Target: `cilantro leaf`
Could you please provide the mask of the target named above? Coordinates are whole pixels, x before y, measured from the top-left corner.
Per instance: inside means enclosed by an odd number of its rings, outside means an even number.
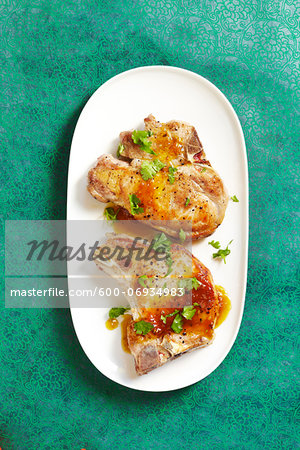
[[[212,241],[207,244],[214,246],[213,247],[217,249],[218,249],[222,246],[221,245],[219,241],[216,241],[212,240]]]
[[[117,157],[119,158],[122,154],[124,150],[124,145],[120,143],[117,150]]]
[[[206,171],[207,169],[205,167],[201,169],[201,173],[207,172]]]
[[[178,314],[175,317],[171,326],[172,330],[176,333],[180,333],[181,332],[183,328],[182,323],[183,323],[183,319],[182,315]]]
[[[152,131],[142,130],[134,130],[132,134],[132,139],[135,144],[139,144],[139,142],[142,138],[143,139],[150,137],[152,133],[150,132]]]
[[[136,322],[134,323],[134,327],[136,334],[141,335],[145,335],[153,329],[154,327],[152,323],[142,320],[138,322]]]
[[[144,161],[141,166],[141,170],[140,170],[142,178],[146,181],[152,178],[166,165],[157,159],[156,159],[152,161]]]
[[[235,202],[239,202],[238,197],[237,199],[236,195],[235,195],[231,197],[232,201]]]
[[[124,314],[127,311],[131,309],[128,307],[114,307],[109,310],[109,318],[111,318],[111,319],[119,317],[119,316]]]
[[[115,211],[113,207],[107,207],[104,211],[104,216],[109,220],[115,221],[117,219],[117,215],[119,211],[119,209],[118,209]]]
[[[182,243],[184,242],[186,238],[186,234],[183,229],[180,229],[179,234],[179,238],[181,243]]]
[[[185,206],[187,207],[188,206],[190,202],[190,198],[186,198]]]
[[[168,265],[168,270],[165,276],[163,277],[167,277],[172,271],[173,270],[172,267],[174,261],[172,259],[170,255],[168,255],[166,261],[167,267]]]
[[[217,253],[213,253],[213,258],[222,258],[225,264],[226,264],[226,260],[225,259],[231,252],[228,248],[228,247],[232,242],[234,240],[231,240],[228,244],[226,248],[227,249],[219,249]]]
[[[141,202],[141,200],[134,194],[130,194],[129,197],[130,202],[131,212],[133,215],[141,213],[144,213],[144,209],[143,208],[138,206]]]
[[[146,288],[147,287],[145,283],[146,282],[144,281],[148,279],[147,275],[142,275],[144,276],[140,276],[138,279],[138,281],[141,286]]]
[[[196,277],[191,277],[193,278],[183,278],[178,281],[178,288],[181,288],[186,290],[187,291],[194,289],[198,289],[201,283],[198,281]]]
[[[172,269],[173,261],[171,255],[171,242],[164,233],[158,233],[153,239],[151,245],[153,250],[158,251],[162,253],[166,253],[166,263],[168,267],[168,270],[165,276],[165,277],[169,275],[171,273]]]
[[[168,316],[165,316],[161,315],[161,319],[164,324],[166,324],[166,317]]]
[[[191,306],[186,306],[183,308],[182,315],[185,319],[190,320],[192,319],[196,312],[196,309],[192,306],[194,305],[189,305]]]
[[[171,243],[170,239],[162,232],[155,235],[152,241],[152,249],[155,250],[160,250],[165,252],[170,251]]]
[[[140,149],[150,154],[156,155],[156,154],[151,148],[152,143],[147,138],[151,136],[152,132],[146,130],[142,131],[134,130],[132,134],[132,139],[135,144],[139,145]]]
[[[171,313],[164,316],[165,315],[161,314],[161,319],[165,325],[166,323],[166,318],[171,317],[178,313],[180,311],[176,310],[175,311]]]
[[[168,177],[170,184],[173,184],[175,181],[175,175],[174,175],[175,173],[178,169],[174,167],[169,167],[168,170],[169,174],[168,172]]]
[[[198,289],[201,283],[200,283],[196,277],[193,277],[192,280],[192,285],[193,289]]]

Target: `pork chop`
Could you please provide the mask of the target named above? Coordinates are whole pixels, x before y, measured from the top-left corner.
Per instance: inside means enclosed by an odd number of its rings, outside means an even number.
[[[193,162],[193,157],[199,161],[200,160],[204,163],[209,164],[205,159],[205,155],[202,144],[194,127],[184,122],[173,120],[166,123],[161,123],[155,119],[154,115],[149,115],[144,121],[146,130],[150,132],[149,140],[152,144],[151,148],[162,162],[167,162],[175,166],[185,163],[189,161]],[[149,160],[153,159],[153,155],[144,152],[139,145],[134,143],[132,138],[132,134],[134,130],[126,131],[120,133],[120,141],[124,148],[121,154],[122,157],[132,159],[144,159]]]
[[[162,125],[151,114],[145,120],[145,129],[142,133],[146,135],[139,140],[135,140],[133,131],[122,132],[120,136],[121,142],[119,160],[109,155],[103,155],[99,158],[96,166],[90,170],[88,177],[88,189],[94,198],[102,202],[112,202],[121,207],[125,208],[136,220],[147,220],[149,225],[166,232],[172,236],[176,236],[181,228],[187,233],[187,237],[196,239],[208,236],[213,233],[223,220],[228,201],[228,195],[220,177],[207,160],[201,143],[194,127],[186,123],[173,120]],[[174,222],[166,227],[163,223],[158,227],[157,220]],[[145,175],[145,162],[150,164],[150,168]],[[181,225],[185,221],[189,222],[186,227]],[[132,204],[135,199],[136,205]]]
[[[175,243],[171,244],[169,255],[174,263],[171,273],[166,276],[167,270],[166,261],[158,261],[154,259],[142,261],[136,256],[131,257],[130,264],[126,266],[124,258],[119,260],[117,254],[108,260],[101,257],[102,248],[109,247],[113,251],[118,247],[128,250],[132,247],[134,238],[126,235],[117,235],[113,233],[107,236],[106,242],[95,251],[95,261],[100,270],[111,276],[115,280],[119,281],[125,289],[133,317],[128,326],[127,332],[128,346],[134,358],[137,375],[142,375],[189,351],[211,344],[214,337],[214,329],[219,312],[219,300],[217,291],[210,271],[184,247]],[[150,244],[143,241],[136,245],[139,249],[148,250]],[[156,295],[150,296],[150,286]],[[162,294],[158,289],[169,289]],[[174,296],[169,294],[175,287]],[[147,292],[141,294],[146,285]]]
[[[133,219],[146,220],[149,225],[172,236],[177,236],[181,228],[186,232],[186,237],[196,239],[207,236],[213,233],[223,220],[228,199],[221,179],[211,166],[188,163],[178,166],[174,176],[174,183],[170,184],[168,168],[164,167],[154,178],[144,181],[141,175],[141,160],[135,159],[130,162],[119,160],[110,155],[102,155],[98,160],[97,166],[89,171],[89,182],[88,189],[94,198],[102,202],[112,202],[124,208],[130,213],[134,213]],[[139,201],[139,212],[132,211],[131,199],[134,194]]]

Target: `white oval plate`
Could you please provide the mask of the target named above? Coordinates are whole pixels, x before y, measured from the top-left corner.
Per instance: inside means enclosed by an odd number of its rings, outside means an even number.
[[[109,378],[122,385],[142,391],[169,391],[188,386],[206,377],[219,366],[230,350],[237,336],[243,312],[247,274],[248,230],[248,180],[247,159],[243,133],[237,116],[228,100],[212,83],[197,74],[179,68],[163,66],[140,67],[120,74],[101,86],[88,101],[79,118],[73,138],[69,163],[67,219],[101,219],[104,206],[92,198],[86,189],[87,173],[102,153],[116,153],[119,132],[133,128],[141,129],[144,117],[151,113],[161,122],[177,119],[188,122],[195,126],[206,153],[208,159],[224,180],[230,196],[236,195],[240,203],[229,202],[224,221],[212,237],[193,243],[193,254],[211,270],[215,283],[224,286],[231,299],[232,308],[226,320],[216,331],[216,336],[212,345],[184,355],[141,377],[135,374],[132,356],[124,353],[121,347],[120,329],[110,331],[105,328],[108,309],[74,308],[70,303],[73,322],[79,340],[83,349],[96,368]],[[233,238],[226,264],[212,258],[213,248],[207,244],[212,238],[220,241],[223,247]],[[72,278],[69,276],[69,288],[72,289]]]

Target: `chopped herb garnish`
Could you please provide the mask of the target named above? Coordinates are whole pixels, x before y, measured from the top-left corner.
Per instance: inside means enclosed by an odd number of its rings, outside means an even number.
[[[193,278],[183,278],[178,281],[178,288],[184,289],[187,291],[189,291],[193,289],[198,289],[201,283],[198,281],[196,277],[191,277]]]
[[[171,255],[171,242],[164,233],[158,233],[153,239],[151,245],[153,250],[158,251],[162,253],[166,253],[166,263],[168,267],[168,270],[165,276],[165,277],[169,275],[171,273],[172,269],[173,261]]]
[[[163,277],[167,277],[172,271],[173,260],[172,259],[170,255],[168,255],[166,259],[166,263],[168,267],[168,270],[165,276]]]
[[[218,252],[213,254],[213,258],[222,258],[225,264],[226,264],[226,260],[225,259],[231,252],[228,248],[228,247],[232,242],[234,240],[231,240],[228,244],[226,248],[227,249],[219,249]]]
[[[176,310],[175,311],[171,313],[164,316],[165,315],[161,315],[161,319],[165,325],[166,323],[166,318],[171,317],[178,313],[180,311]]]
[[[187,198],[185,204],[186,208],[188,206],[190,202],[190,198]]]
[[[201,169],[201,173],[207,172],[206,171],[207,169],[205,167]]]
[[[182,243],[184,242],[186,238],[186,234],[183,229],[180,229],[179,234],[179,238],[181,243]]]
[[[142,131],[134,130],[132,134],[132,139],[135,144],[139,145],[140,149],[150,154],[156,155],[156,154],[151,148],[152,143],[147,138],[151,136],[152,132],[146,130]]]
[[[175,175],[174,175],[175,173],[178,169],[174,167],[169,167],[168,170],[169,174],[168,172],[168,177],[170,184],[173,184],[175,180]]]
[[[172,330],[176,333],[180,333],[181,332],[183,328],[182,324],[183,322],[183,318],[181,314],[177,314],[175,317],[171,326]]]
[[[153,239],[152,242],[152,249],[154,250],[158,250],[166,252],[170,250],[171,244],[171,242],[166,235],[162,232],[163,233],[156,234]]]
[[[238,197],[237,199],[236,195],[235,195],[231,197],[232,201],[235,202],[239,202]]]
[[[190,320],[192,319],[196,312],[196,309],[195,309],[192,304],[191,306],[186,306],[183,308],[182,315],[185,319]]]
[[[119,158],[122,154],[124,150],[124,145],[123,145],[120,143],[117,150],[117,157]]]
[[[134,143],[137,144],[139,144],[139,141],[143,140],[141,139],[146,139],[152,135],[151,131],[143,130],[134,130],[132,134],[132,138]]]
[[[131,212],[133,215],[141,213],[145,212],[143,208],[138,206],[141,202],[141,200],[134,194],[130,194],[132,195],[129,195],[130,204],[131,208]]]
[[[156,159],[152,161],[144,161],[141,166],[141,170],[140,170],[142,178],[146,181],[152,178],[166,165],[157,159]]]
[[[115,211],[113,207],[107,207],[104,212],[104,216],[109,220],[115,221],[117,219],[117,215],[119,211],[119,209],[118,209]]]
[[[114,307],[109,310],[109,318],[113,319],[119,317],[119,316],[124,314],[127,311],[131,309],[128,307]]]
[[[219,241],[216,241],[212,240],[212,241],[207,244],[214,246],[213,247],[217,249],[218,249],[222,246],[221,245]]]
[[[200,285],[201,284],[196,277],[193,277],[192,280],[192,285],[193,289],[198,289],[198,288]]]
[[[136,334],[143,335],[145,335],[153,329],[154,327],[152,323],[141,320],[143,321],[135,322],[134,327]]]
[[[138,279],[138,281],[141,286],[146,288],[147,287],[145,283],[146,282],[144,281],[148,279],[147,275],[142,275],[144,276],[140,276]]]

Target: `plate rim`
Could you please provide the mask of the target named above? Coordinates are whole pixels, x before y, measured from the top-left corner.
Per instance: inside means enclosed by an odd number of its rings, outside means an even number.
[[[75,324],[76,320],[76,315],[75,310],[86,309],[71,307],[69,298],[69,307],[76,336],[83,351],[92,364],[102,375],[121,386],[141,392],[171,392],[191,386],[203,380],[212,374],[223,362],[231,350],[235,342],[240,329],[243,316],[246,298],[248,268],[249,252],[249,177],[248,160],[245,139],[241,124],[236,112],[232,105],[223,92],[214,84],[206,78],[192,71],[175,66],[159,65],[148,65],[138,67],[121,72],[110,78],[98,87],[88,99],[83,107],[77,120],[72,139],[70,148],[68,168],[67,185],[66,222],[73,219],[69,219],[69,200],[70,196],[69,185],[72,150],[79,126],[80,119],[84,111],[89,103],[106,88],[118,80],[131,74],[134,72],[151,71],[161,70],[184,74],[204,83],[208,88],[213,90],[224,102],[231,113],[239,133],[241,148],[241,154],[243,157],[243,166],[245,178],[244,183],[246,203],[245,208],[245,214],[242,216],[245,221],[244,229],[245,233],[245,243],[244,241],[245,256],[243,276],[243,281],[242,297],[239,316],[238,316],[236,329],[223,355],[208,373],[197,380],[182,384],[177,387],[173,387],[169,389],[148,389],[131,386],[116,379],[113,375],[109,376],[102,372],[93,362],[84,348],[79,337]],[[67,271],[68,287],[70,278],[68,264]],[[66,238],[68,243],[68,234],[66,228]]]

